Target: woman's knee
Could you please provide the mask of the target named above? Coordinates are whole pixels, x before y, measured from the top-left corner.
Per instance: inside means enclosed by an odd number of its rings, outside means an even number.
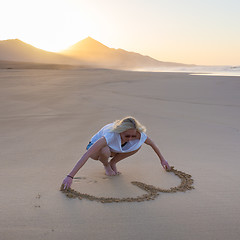
[[[107,157],[108,159],[111,155],[111,152],[109,147],[107,146],[103,148],[100,150],[100,156]]]
[[[94,160],[99,160],[99,154],[93,154],[89,157],[92,158]]]

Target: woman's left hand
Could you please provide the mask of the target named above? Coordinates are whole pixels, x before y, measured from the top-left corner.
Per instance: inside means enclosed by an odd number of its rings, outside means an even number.
[[[170,170],[171,169],[168,163],[165,159],[162,159],[161,162],[162,165],[165,170]]]

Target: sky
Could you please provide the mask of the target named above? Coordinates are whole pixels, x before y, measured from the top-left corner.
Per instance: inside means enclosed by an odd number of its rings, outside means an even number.
[[[0,0],[0,40],[13,39],[17,38],[36,47],[49,51],[60,51],[89,36],[109,47],[118,49],[118,48],[150,56],[161,61],[206,65],[240,65],[240,0],[234,0],[121,0]]]

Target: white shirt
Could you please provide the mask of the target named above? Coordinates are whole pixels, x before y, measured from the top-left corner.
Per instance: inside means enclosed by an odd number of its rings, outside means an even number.
[[[105,137],[107,144],[112,152],[121,153],[125,153],[134,151],[140,148],[147,138],[147,136],[145,133],[141,132],[141,136],[140,139],[137,139],[131,140],[125,144],[122,148],[121,143],[121,137],[119,133],[114,132],[110,131],[113,129],[114,123],[110,123],[105,126],[97,133],[92,137],[91,142],[92,143],[94,143],[102,137]]]

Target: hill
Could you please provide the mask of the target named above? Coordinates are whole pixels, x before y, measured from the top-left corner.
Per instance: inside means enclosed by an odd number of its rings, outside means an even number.
[[[69,48],[60,53],[66,56],[73,57],[86,62],[89,64],[100,65],[104,67],[132,68],[151,67],[169,67],[186,66],[185,64],[166,62],[159,61],[148,56],[144,56],[138,53],[133,52],[129,52],[122,49],[118,49],[110,48],[97,41],[90,37],[89,37],[73,45]]]
[[[65,64],[77,64],[76,60],[70,58],[56,53],[45,51],[41,49],[37,48],[18,39],[12,39],[8,40],[0,41],[0,60],[9,61],[31,62],[40,63],[46,63]]]

